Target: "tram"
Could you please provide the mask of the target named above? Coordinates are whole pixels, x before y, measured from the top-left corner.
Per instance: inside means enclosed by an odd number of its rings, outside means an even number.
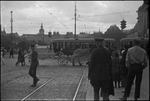
[[[84,49],[96,47],[94,46],[96,45],[94,39],[96,38],[80,38],[76,39],[72,38],[66,39],[62,38],[64,39],[61,38],[59,39],[54,39],[53,42],[53,48],[54,52],[57,52],[63,50],[69,50],[71,51],[70,55],[72,52],[73,51],[78,48]],[[111,38],[104,38],[104,45],[108,47],[108,46],[110,47],[114,47],[116,44],[116,40]],[[68,51],[67,54],[69,54]]]
[[[122,49],[124,45],[129,45],[127,46],[132,47],[134,44],[134,38],[122,38],[120,41],[120,45],[121,49]],[[142,43],[141,41],[141,47],[144,47],[142,48],[146,47],[147,43],[148,45],[149,39],[150,38],[141,38]]]

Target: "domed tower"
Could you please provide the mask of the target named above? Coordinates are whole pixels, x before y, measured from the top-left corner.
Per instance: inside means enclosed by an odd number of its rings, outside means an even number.
[[[41,23],[41,29],[39,30],[39,34],[42,35],[44,35],[43,23]]]

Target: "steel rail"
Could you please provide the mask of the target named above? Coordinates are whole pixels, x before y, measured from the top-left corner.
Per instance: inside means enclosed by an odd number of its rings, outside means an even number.
[[[34,93],[40,89],[48,83],[54,79],[58,76],[63,72],[66,70],[64,70],[62,71],[52,78],[47,81],[35,90],[22,99],[20,100],[23,101],[33,94]]]
[[[78,92],[83,78],[85,72],[85,68],[81,77],[78,85],[74,96],[72,101],[76,101],[75,100]]]

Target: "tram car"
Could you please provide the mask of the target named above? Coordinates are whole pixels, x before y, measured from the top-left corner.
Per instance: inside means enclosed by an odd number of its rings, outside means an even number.
[[[72,52],[77,49],[79,48],[84,49],[95,47],[96,44],[95,43],[94,38],[83,38],[75,39],[73,38],[65,39],[59,38],[61,39],[54,39],[53,42],[53,48],[54,52],[62,51],[63,50],[69,50],[70,52],[67,51],[67,52],[64,51],[64,54],[69,55],[69,54],[72,55]],[[106,47],[112,47],[116,46],[116,40],[111,38],[104,38],[104,43]]]
[[[67,64],[69,60],[70,61],[70,63],[71,61],[74,66],[74,62],[76,59],[81,66],[82,64],[83,62],[85,65],[85,62],[90,61],[88,60],[90,56],[91,50],[95,48],[96,46],[94,39],[95,38],[80,38],[76,39],[72,38],[69,39],[54,39],[53,42],[53,47],[54,53],[56,53],[59,58],[58,59],[58,63],[61,64]],[[115,47],[116,43],[115,39],[109,38],[104,38],[104,44],[105,46],[110,48],[111,47]],[[82,62],[81,64],[81,59],[82,61]]]
[[[120,41],[120,46],[122,49],[124,45],[129,45],[127,46],[132,47],[134,44],[134,38],[122,38]],[[145,48],[149,41],[149,38],[141,38],[142,43],[141,41],[141,47],[144,48]]]

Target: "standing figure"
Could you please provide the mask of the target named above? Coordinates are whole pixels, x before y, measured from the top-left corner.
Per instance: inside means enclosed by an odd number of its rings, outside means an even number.
[[[136,45],[128,49],[126,57],[126,67],[128,68],[128,72],[127,83],[125,88],[125,92],[122,98],[120,98],[121,100],[126,101],[127,99],[127,97],[129,97],[132,85],[135,77],[136,77],[135,83],[135,87],[134,98],[136,101],[139,97],[140,99],[140,91],[141,83],[142,79],[143,69],[147,67],[147,54],[145,50],[140,47],[141,39],[137,37],[138,38],[134,38],[134,44]]]
[[[16,63],[16,66],[19,65],[20,62],[23,67],[25,64],[24,54],[23,49],[20,49],[18,53],[18,59]]]
[[[14,58],[14,51],[12,47],[10,50],[10,56],[8,57],[12,58],[10,57]]]
[[[4,58],[5,54],[5,49],[3,47],[2,51],[2,55]]]
[[[37,84],[37,83],[39,80],[36,75],[37,66],[39,65],[38,56],[38,51],[37,53],[35,45],[31,45],[31,52],[32,50],[31,54],[31,58],[30,56],[31,60],[31,64],[29,70],[29,74],[33,79],[33,85],[32,83],[31,87],[35,87]]]
[[[104,47],[103,43],[104,39],[102,38],[98,39],[95,39],[95,40],[97,47],[98,48],[95,48],[92,52],[89,65],[88,80],[89,78],[90,82],[94,89],[94,100],[97,101],[99,100],[99,95],[100,97],[99,92],[101,88],[101,95],[103,98],[103,100],[109,100],[110,90],[110,79],[112,78],[111,69],[112,64],[111,63],[111,56],[109,50],[105,47]],[[113,88],[113,85],[112,86]]]
[[[22,61],[21,62],[22,66],[25,66],[25,51],[26,50],[22,49],[21,54]]]
[[[1,49],[1,64],[5,65],[3,58],[3,51]]]
[[[119,58],[119,54],[116,52],[115,52],[113,57],[112,58],[112,70],[113,80],[115,84],[115,88],[118,88],[116,87],[120,88],[121,77],[120,72],[121,67]],[[118,83],[118,87],[117,85]]]
[[[121,86],[124,87],[125,87],[127,80],[128,68],[126,66],[126,56],[128,48],[128,45],[124,45],[124,49],[121,54],[122,54],[121,61],[120,61],[122,66],[121,73]]]

